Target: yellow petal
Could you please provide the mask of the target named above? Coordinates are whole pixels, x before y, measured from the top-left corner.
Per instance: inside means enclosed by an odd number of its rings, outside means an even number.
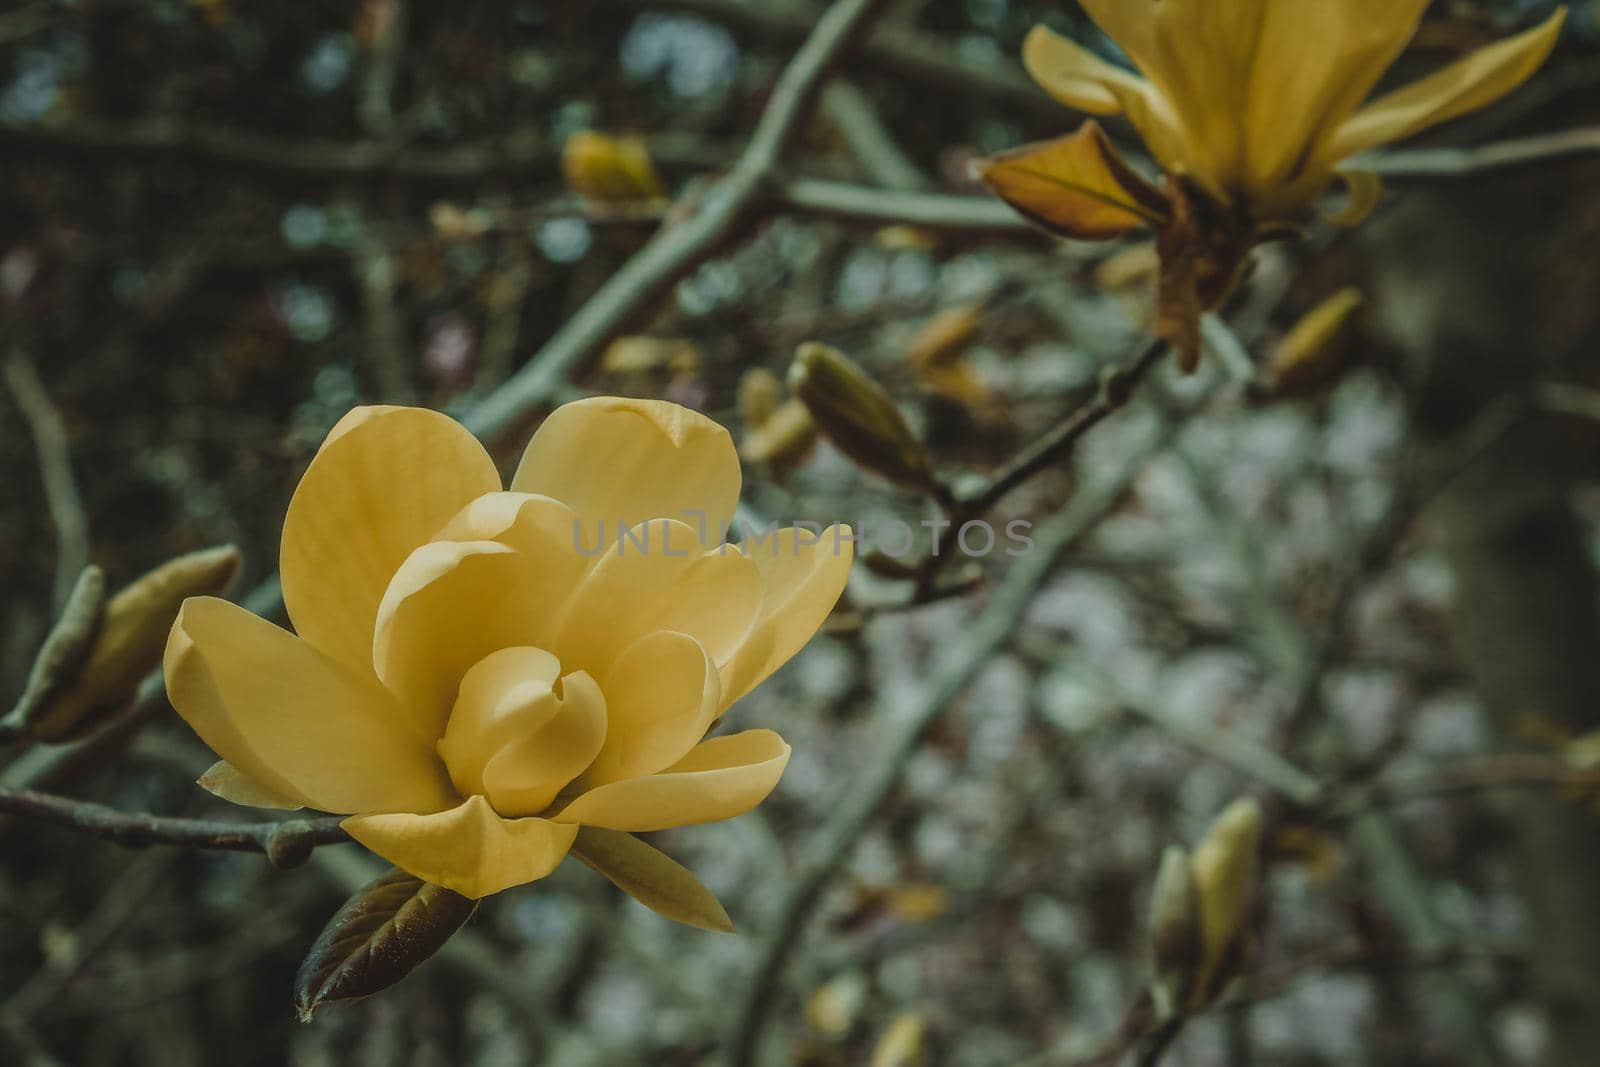
[[[301,639],[228,602],[213,598],[190,598],[175,622],[164,659],[167,687],[173,706],[219,756],[272,793],[322,810],[345,813],[377,810],[438,811],[455,797],[436,753],[412,733],[397,702],[373,679],[342,666]]]
[[[463,541],[495,541],[519,552],[528,571],[528,586],[523,591],[523,614],[534,621],[534,630],[524,638],[526,643],[543,648],[553,647],[554,624],[579,582],[602,553],[592,528],[588,529],[568,506],[548,497],[514,492],[499,492],[478,497],[449,522],[436,539]]]
[[[376,613],[392,574],[413,550],[425,543],[472,498],[501,489],[493,462],[475,438],[449,417],[422,408],[359,408],[340,422],[306,471],[290,503],[284,523],[280,567],[285,605],[296,630],[315,647],[352,666],[369,667]]]
[[[452,808],[432,815],[382,814],[358,816],[344,820],[341,826],[358,842],[410,874],[475,899],[545,877],[557,866],[572,844],[577,828],[535,818],[503,819],[482,796],[474,796]]]
[[[594,827],[582,827],[571,851],[582,862],[605,877],[640,903],[666,918],[713,932],[734,932],[732,921],[714,895],[688,870],[652,846],[630,834]]]
[[[803,647],[825,621],[845,589],[853,558],[852,530],[847,526],[835,525],[818,535],[792,528],[748,540],[740,547],[754,561],[761,578],[763,592],[759,618],[724,676],[723,706],[728,706],[759,684]]]
[[[1164,197],[1123,162],[1097,123],[1089,121],[1073,134],[1052,141],[1026,146],[994,157],[983,164],[980,177],[989,188],[1019,212],[1052,232],[1080,239],[1105,239],[1164,220],[1167,208]]]
[[[608,735],[608,699],[590,676],[579,671],[563,678],[562,694],[551,717],[538,728],[504,746],[488,762],[483,771],[484,789],[496,810],[509,815],[532,815],[547,809],[559,793],[594,761]]]
[[[536,621],[528,563],[520,553],[499,543],[440,541],[421,546],[401,564],[379,607],[372,659],[377,676],[406,707],[417,736],[430,743],[441,735],[464,675],[474,664],[499,648],[531,645]]]
[[[253,779],[223,759],[217,762],[196,781],[198,785],[220,798],[239,805],[284,810],[294,810],[304,807],[304,801],[297,796],[282,794]]]
[[[1336,225],[1349,227],[1357,225],[1369,216],[1381,199],[1383,191],[1383,183],[1380,176],[1370,171],[1355,169],[1340,171],[1339,176],[1344,182],[1348,191],[1348,201],[1341,209],[1328,215],[1328,220]]]
[[[1343,122],[1365,98],[1409,42],[1429,0],[1340,0],[1333,2],[1300,4],[1266,3],[1259,13],[1251,60],[1241,66],[1246,184],[1253,197],[1267,196],[1280,184],[1291,181],[1323,136]]]
[[[1350,116],[1321,152],[1330,161],[1341,160],[1378,146],[1407,138],[1425,129],[1493,103],[1525,82],[1543,63],[1556,43],[1567,12],[1562,7],[1537,27],[1474,52],[1427,77],[1382,96]]]
[[[620,538],[614,538],[573,593],[557,625],[552,647],[568,669],[584,669],[602,678],[621,651],[646,634],[663,628],[694,636],[719,665],[730,660],[745,641],[761,606],[762,584],[756,568],[733,546],[702,550],[698,531],[683,522],[661,518],[642,524]]]
[[[561,702],[555,688],[561,673],[559,661],[550,653],[534,647],[506,647],[491,653],[472,666],[463,677],[444,732],[436,746],[460,795],[485,794],[484,769],[491,759],[515,740],[538,732],[557,714]],[[510,814],[507,808],[496,806],[502,814]]]
[[[753,730],[708,740],[695,747],[685,758],[658,774],[606,784],[583,794],[554,818],[559,822],[636,832],[644,832],[732,818],[757,806],[775,787],[788,760],[791,748],[771,730]]]
[[[739,498],[741,471],[735,447],[726,430],[701,414],[665,401],[594,397],[562,405],[545,420],[528,445],[511,485],[515,491],[545,495],[569,505],[583,519],[588,537],[602,521],[609,541],[620,531],[652,518],[673,517],[710,530],[710,545],[722,541],[720,531],[732,517]]]
[[[1110,64],[1075,42],[1042,25],[1035,25],[1024,41],[1022,54],[1023,62],[1030,75],[1053,97],[1065,105],[1092,115],[1109,115],[1121,113],[1125,109],[1124,100],[1131,95],[1143,95],[1149,92],[1149,85],[1132,73]]]
[[[683,758],[705,735],[720,709],[720,686],[715,665],[699,643],[685,634],[662,630],[645,636],[626,649],[605,676],[603,685],[608,723],[604,746],[584,777],[583,782],[590,787],[655,773]]]

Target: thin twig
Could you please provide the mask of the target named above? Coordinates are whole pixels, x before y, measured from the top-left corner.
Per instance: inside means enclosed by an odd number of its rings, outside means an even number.
[[[783,972],[806,924],[821,900],[828,879],[864,834],[878,808],[898,784],[922,738],[997,651],[1012,635],[1047,574],[1074,544],[1115,505],[1142,464],[1133,456],[1119,474],[1096,487],[1080,492],[1062,513],[1037,529],[1033,550],[1018,559],[996,588],[983,612],[965,629],[965,640],[942,657],[941,667],[913,707],[893,724],[894,733],[872,768],[809,843],[794,870],[757,949],[753,975],[745,985],[730,1031],[726,1057],[731,1067],[746,1067],[754,1061],[761,1028],[779,989]]]
[[[620,269],[511,379],[467,413],[462,422],[479,435],[492,438],[511,428],[546,401],[573,368],[628,329],[633,319],[680,279],[726,244],[761,208],[777,176],[781,156],[794,137],[829,71],[885,5],[887,0],[838,0],[826,13],[783,72],[747,147],[729,172],[696,195],[686,217],[662,230]]]
[[[317,846],[350,841],[336,817],[294,818],[269,822],[222,821],[124,812],[105,805],[31,790],[0,787],[0,811],[76,829],[107,841],[130,846],[167,845],[213,850],[262,852],[278,867],[292,867],[304,862]]]
[[[5,380],[19,409],[29,426],[36,446],[47,506],[57,537],[57,561],[54,579],[53,602],[57,609],[64,604],[79,575],[89,563],[90,551],[88,519],[72,468],[70,443],[63,418],[43,385],[31,360],[21,350],[14,350],[7,358],[4,369]]]
[[[1585,126],[1551,133],[1491,142],[1466,147],[1392,150],[1353,162],[1354,166],[1369,170],[1396,184],[1436,183],[1474,178],[1485,174],[1600,154],[1600,126]]]

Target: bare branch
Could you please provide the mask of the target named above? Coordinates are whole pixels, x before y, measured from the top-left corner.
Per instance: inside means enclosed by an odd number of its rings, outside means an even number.
[[[89,563],[90,551],[88,519],[72,468],[70,443],[63,418],[43,385],[31,360],[17,349],[5,360],[4,377],[15,401],[31,431],[36,445],[47,505],[57,536],[58,555],[54,581],[53,603],[58,608],[65,603],[78,576]]]

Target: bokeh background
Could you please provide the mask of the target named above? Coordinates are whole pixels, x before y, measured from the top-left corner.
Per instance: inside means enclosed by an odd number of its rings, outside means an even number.
[[[1085,1062],[1121,1024],[1149,978],[1145,905],[1162,848],[1192,841],[1234,796],[1259,795],[1272,816],[1247,994],[1186,1028],[1170,1064],[1587,1064],[1600,1040],[1600,831],[1587,796],[1557,788],[1481,789],[1510,754],[1574,764],[1600,720],[1600,448],[1600,162],[1580,156],[1398,185],[1365,227],[1268,248],[1216,354],[1191,378],[1164,371],[1062,468],[1006,498],[994,519],[1035,524],[1037,581],[1018,589],[1019,557],[960,560],[961,595],[906,609],[903,585],[864,569],[826,632],[736,711],[741,725],[779,727],[796,753],[774,798],[741,820],[656,836],[722,897],[742,933],[714,936],[659,920],[578,865],[491,901],[437,959],[389,993],[296,1023],[288,992],[299,958],[335,907],[382,866],[354,845],[320,849],[307,867],[276,872],[258,855],[121,847],[12,817],[0,823],[0,1062],[24,1064],[694,1064],[716,1062],[762,981],[755,1063],[984,1065]],[[182,551],[228,542],[244,551],[240,596],[273,573],[283,506],[327,428],[357,402],[419,403],[457,412],[494,393],[661,225],[660,211],[595,211],[566,186],[559,161],[566,137],[585,128],[643,137],[671,192],[691,197],[742,148],[781,69],[822,9],[810,0],[372,0],[265,5],[235,0],[8,0],[0,5],[0,361],[0,704],[19,692],[63,590],[87,559],[120,584]],[[983,473],[1062,417],[1149,336],[1148,255],[1141,247],[1061,245],[1022,229],[991,233],[838,222],[791,210],[756,218],[569,377],[565,390],[665,397],[700,408],[744,436],[739,385],[754,367],[782,375],[798,342],[822,339],[854,355],[899,401],[945,470]],[[1029,83],[1016,58],[1023,33],[1040,20],[1116,56],[1072,3],[900,0],[838,72],[786,158],[786,172],[911,192],[982,195],[969,174],[974,157],[1068,130],[1077,120]],[[192,783],[212,757],[169,709],[86,757],[19,745],[0,753],[0,781],[166,814],[233,815]],[[1505,103],[1434,134],[1431,147],[1470,145],[1600,122],[1600,4],[1580,2],[1549,67]],[[745,502],[766,518],[916,523],[928,510],[824,445],[792,462],[748,464]],[[1250,378],[1298,316],[1344,285],[1366,297],[1339,370],[1307,395],[1275,396]],[[1439,2],[1396,75],[1409,75],[1549,13],[1547,0]],[[784,890],[829,850],[841,805],[881,773],[894,785],[788,930]],[[60,424],[82,528],[54,508],[42,471],[38,396]],[[929,686],[974,646],[976,618],[1003,631],[967,686]],[[536,417],[490,442],[509,466]],[[920,716],[929,726],[902,756],[894,741]],[[1325,790],[1316,804],[1294,794],[1298,774]]]

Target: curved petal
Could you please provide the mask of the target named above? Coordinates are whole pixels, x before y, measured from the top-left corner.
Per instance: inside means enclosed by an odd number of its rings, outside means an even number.
[[[594,397],[562,405],[545,420],[528,445],[511,485],[515,491],[545,495],[568,504],[583,518],[587,530],[602,522],[605,530],[620,531],[652,518],[684,518],[707,532],[706,544],[717,544],[737,505],[742,475],[736,449],[726,429],[701,414],[665,401]]]
[[[484,782],[485,767],[500,751],[519,738],[537,733],[557,714],[562,703],[555,690],[561,666],[552,654],[533,647],[506,647],[489,654],[465,672],[441,739],[436,746],[459,793],[464,796],[487,792]],[[507,814],[507,809],[497,805],[497,810]]]
[[[715,664],[699,643],[685,634],[662,630],[645,636],[624,651],[604,680],[608,724],[605,744],[582,779],[588,787],[653,774],[683,758],[704,736],[720,710],[720,685]]]
[[[1469,54],[1429,76],[1380,97],[1353,114],[1331,138],[1321,153],[1328,161],[1339,161],[1367,150],[1409,137],[1430,127],[1491,104],[1524,83],[1541,66],[1554,47],[1567,13],[1562,7],[1537,27]]]
[[[782,530],[768,537],[750,540],[741,546],[754,562],[761,575],[763,590],[761,614],[747,641],[725,673],[724,708],[743,696],[799,651],[824,622],[846,587],[853,558],[852,532],[848,526],[835,525],[814,538],[796,529]]]
[[[1168,169],[1180,169],[1185,160],[1184,137],[1173,110],[1156,85],[1108,63],[1081,46],[1041,25],[1033,28],[1023,44],[1023,62],[1034,79],[1058,101],[1092,115],[1123,113],[1139,132],[1153,155]]]
[[[755,807],[770,794],[780,778],[790,754],[790,747],[772,730],[753,730],[703,741],[677,763],[654,775],[604,784],[581,795],[555,817],[555,821],[635,832],[645,832],[732,818]]]
[[[369,667],[376,614],[391,576],[403,561],[474,497],[501,489],[495,465],[474,436],[447,416],[416,407],[358,408],[337,425],[301,479],[285,516],[279,567],[286,609],[297,632],[318,649],[354,667]]]
[[[644,522],[610,544],[573,592],[555,628],[551,646],[569,669],[583,669],[603,678],[620,652],[644,635],[663,628],[686,633],[701,643],[719,666],[733,657],[757,619],[763,591],[758,569],[733,545],[702,551],[697,530],[684,523],[666,518]]]
[[[551,716],[540,727],[502,747],[485,765],[482,776],[485,792],[497,811],[510,815],[534,815],[550,807],[559,792],[593,763],[608,735],[608,700],[596,683],[586,673],[578,672],[563,678],[562,695]]]
[[[528,566],[529,580],[524,613],[532,619],[534,628],[525,641],[538,647],[552,647],[555,621],[583,576],[603,553],[603,545],[587,540],[595,535],[569,506],[549,497],[517,492],[496,492],[475,499],[449,522],[435,540],[495,541],[519,552]]]
[[[577,828],[534,818],[506,819],[499,816],[482,796],[474,796],[454,807],[431,815],[385,814],[355,816],[340,823],[350,836],[381,857],[417,877],[475,899],[545,877],[562,861],[572,844]]]
[[[217,797],[238,805],[283,810],[295,810],[304,807],[304,801],[297,796],[280,793],[253,779],[224,760],[219,760],[197,780],[197,784]]]
[[[1349,193],[1348,200],[1342,209],[1327,215],[1328,221],[1343,227],[1352,227],[1365,220],[1376,207],[1382,197],[1383,185],[1381,177],[1370,171],[1351,169],[1339,172],[1338,176],[1343,180]]]
[[[1164,196],[1124,163],[1096,121],[1090,120],[1073,134],[1044,143],[1022,146],[991,158],[981,165],[980,177],[987,187],[1018,211],[1055,234],[1085,240],[1109,239],[1140,227],[1163,224],[1170,208]]]
[[[440,737],[464,677],[470,668],[495,650],[532,644],[537,597],[532,596],[528,562],[521,554],[495,541],[428,543],[412,553],[398,569],[379,607],[371,659],[378,677],[405,706],[418,737],[430,743]]]
[[[454,795],[437,754],[408,728],[402,708],[375,680],[344,667],[299,638],[224,600],[192,597],[183,604],[169,639],[164,663],[168,692],[175,709],[217,754],[249,778],[279,796],[320,810],[342,813],[382,810],[432,812],[454,802]]]

